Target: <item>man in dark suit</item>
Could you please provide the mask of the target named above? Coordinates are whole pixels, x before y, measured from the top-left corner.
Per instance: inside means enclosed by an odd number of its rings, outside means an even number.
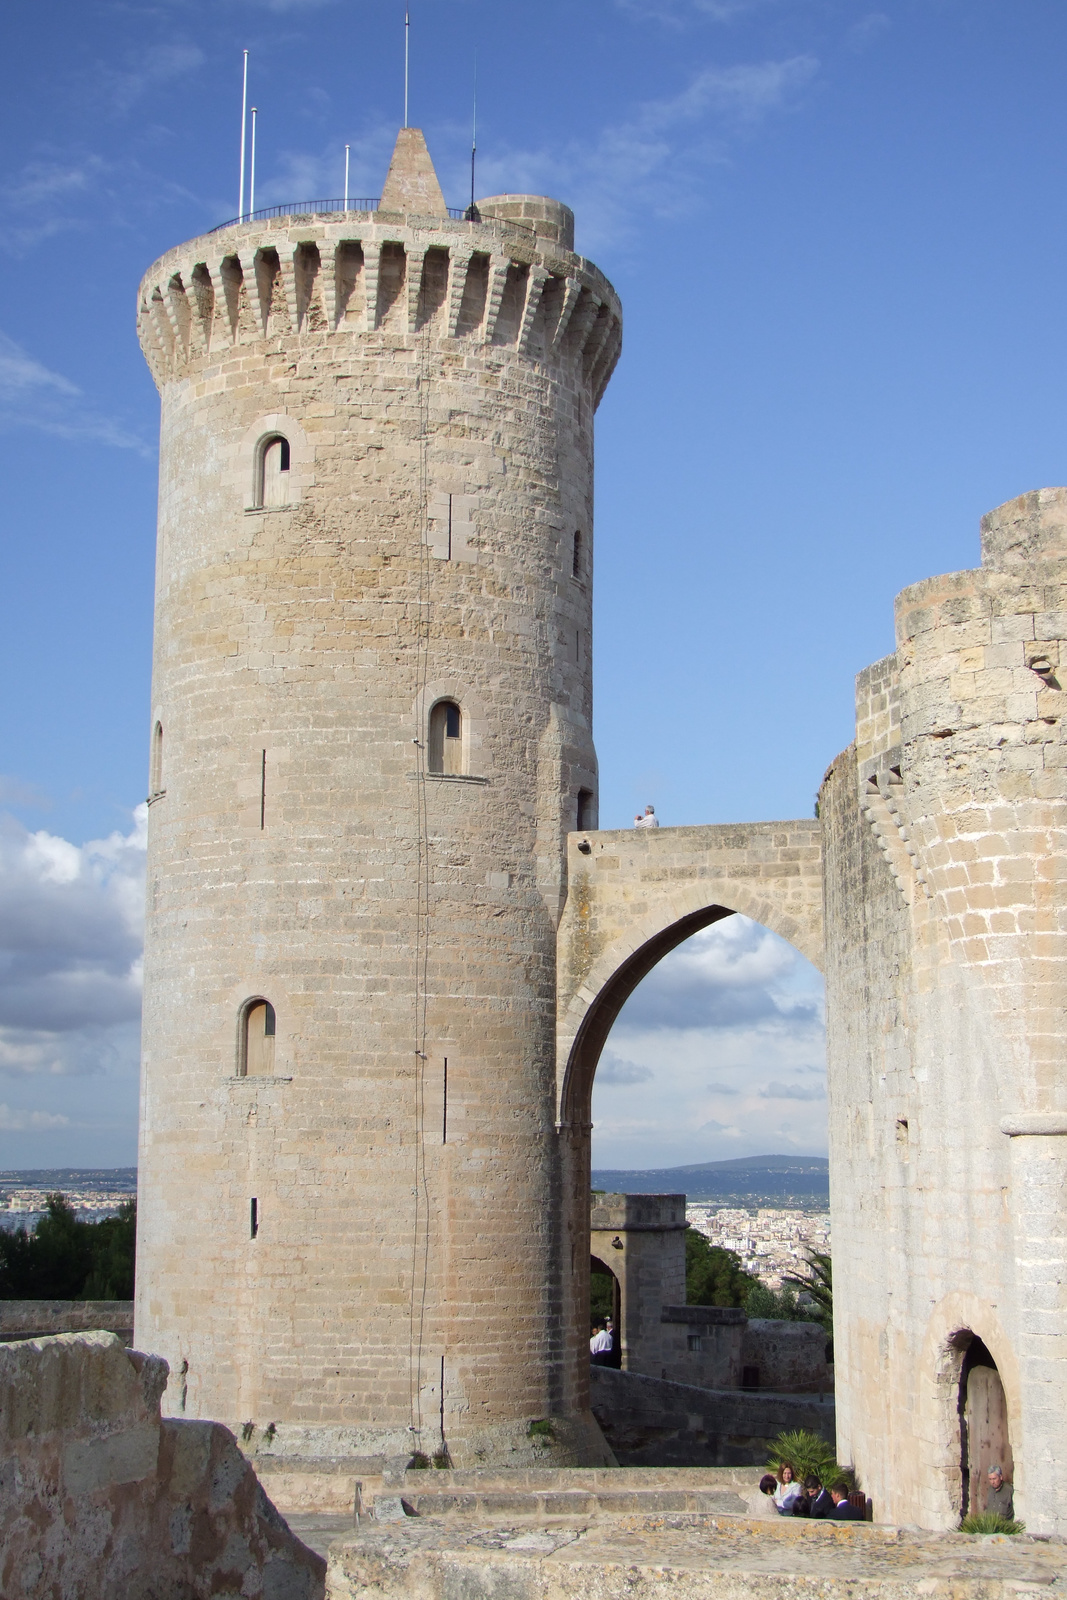
[[[817,1476],[809,1475],[805,1480],[804,1486],[810,1509],[808,1513],[812,1518],[830,1518],[834,1512],[834,1503],[828,1490],[823,1487]]]
[[[842,1479],[830,1487],[830,1495],[833,1502],[833,1509],[830,1514],[833,1520],[865,1520],[865,1511],[858,1506],[850,1504],[848,1486]]]

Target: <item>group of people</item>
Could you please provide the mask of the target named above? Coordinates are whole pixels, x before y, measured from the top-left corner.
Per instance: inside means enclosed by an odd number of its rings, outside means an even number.
[[[852,1504],[848,1484],[842,1479],[824,1487],[817,1476],[810,1474],[801,1482],[796,1476],[790,1463],[782,1462],[776,1474],[767,1473],[761,1478],[759,1486],[762,1493],[772,1497],[778,1514],[837,1520],[866,1520],[866,1504]]]

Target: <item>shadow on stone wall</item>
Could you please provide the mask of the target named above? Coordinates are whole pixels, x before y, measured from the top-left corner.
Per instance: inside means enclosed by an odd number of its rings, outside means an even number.
[[[760,1466],[766,1461],[772,1440],[782,1431],[808,1428],[835,1444],[835,1410],[833,1397],[704,1389],[634,1373],[603,1368],[591,1368],[591,1406],[606,1439],[621,1466]]]

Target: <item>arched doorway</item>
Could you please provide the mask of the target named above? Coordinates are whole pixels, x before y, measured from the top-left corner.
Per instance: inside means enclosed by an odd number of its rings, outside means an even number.
[[[560,1061],[560,1134],[565,1182],[566,1242],[569,1246],[569,1281],[566,1288],[573,1339],[584,1338],[594,1293],[605,1299],[606,1291],[597,1281],[597,1262],[590,1260],[589,1210],[593,1083],[611,1033],[630,999],[666,958],[682,959],[687,941],[701,942],[702,933],[717,937],[719,924],[753,928],[765,938],[790,946],[790,955],[806,966],[816,950],[810,940],[806,950],[792,937],[793,925],[781,931],[748,915],[736,915],[741,907],[715,902],[698,906],[656,928],[642,927],[649,934],[633,949],[632,933],[622,938],[611,953],[605,952],[582,984],[573,989],[574,1004],[568,1007],[573,1032],[565,1058]],[[713,1156],[702,1152],[668,1163],[627,1161],[626,1166],[682,1165],[688,1160],[708,1160]],[[685,1266],[677,1290],[663,1304],[685,1304]],[[825,1107],[819,1050],[817,1095]],[[623,1304],[622,1318],[616,1317],[617,1331],[630,1316]],[[715,1157],[733,1155],[733,1150],[714,1150]],[[613,1173],[604,1179],[612,1189],[617,1186]],[[618,955],[612,971],[605,970],[612,955]],[[759,1090],[774,1090],[764,1077]],[[608,1055],[609,1069],[617,1073],[617,1065]],[[673,896],[669,909],[677,909],[678,897]],[[623,1340],[622,1365],[628,1365]],[[774,1154],[770,1145],[759,1154]]]
[[[961,1368],[958,1397],[962,1483],[960,1517],[984,1511],[987,1476],[992,1464],[1000,1467],[1006,1480],[1013,1481],[1013,1465],[1005,1391],[993,1356],[980,1338],[970,1333]]]
[[[609,1318],[615,1331],[614,1348],[607,1357],[595,1363],[617,1368],[621,1366],[622,1295],[619,1279],[608,1264],[595,1255],[590,1254],[590,1293],[589,1297],[590,1333],[597,1326],[603,1326]]]

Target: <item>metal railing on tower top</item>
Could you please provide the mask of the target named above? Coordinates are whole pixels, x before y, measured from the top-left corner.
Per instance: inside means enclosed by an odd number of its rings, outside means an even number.
[[[242,217],[233,218],[209,230],[213,233],[242,223],[259,222],[292,215],[310,215],[342,212],[374,213],[379,209],[380,197],[368,198],[333,199],[290,202],[259,209]],[[447,207],[447,216],[453,220],[481,220],[477,217],[467,218],[469,208],[459,208]]]

